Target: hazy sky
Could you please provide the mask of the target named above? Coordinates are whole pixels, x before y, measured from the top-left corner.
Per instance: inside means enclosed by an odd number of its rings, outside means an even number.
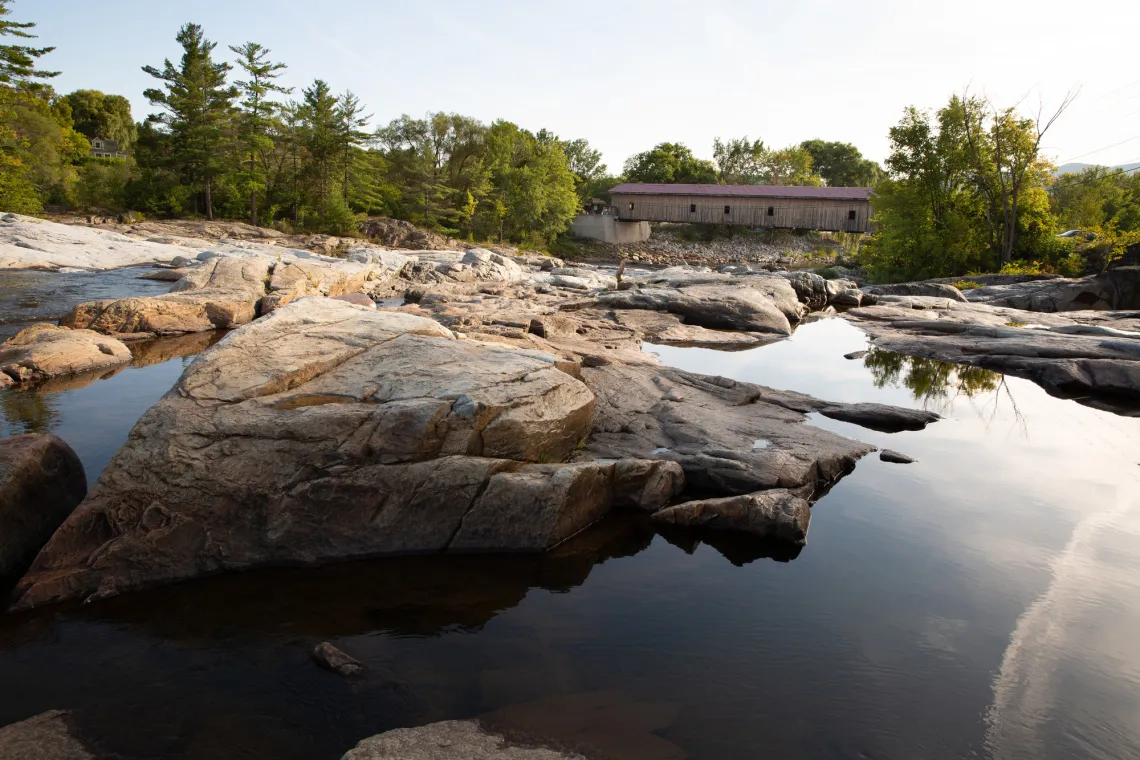
[[[152,80],[139,67],[179,56],[174,36],[183,22],[199,22],[227,57],[226,47],[252,39],[272,49],[275,58],[289,64],[288,83],[299,88],[317,78],[327,79],[336,91],[351,89],[363,98],[378,125],[404,113],[419,116],[430,110],[455,111],[487,121],[504,117],[532,130],[545,127],[565,138],[586,137],[616,171],[627,156],[665,140],[685,142],[700,156],[711,157],[712,138],[748,135],[778,147],[814,137],[854,142],[867,156],[881,161],[888,151],[887,132],[907,105],[937,107],[968,86],[1006,104],[1024,98],[1025,110],[1053,109],[1068,90],[1080,86],[1082,95],[1045,140],[1052,158],[1111,164],[1140,160],[1140,72],[1135,55],[1140,3],[1135,0],[954,0],[748,2],[744,0],[561,2],[338,0],[197,0],[185,4],[152,0],[15,0],[12,19],[36,21],[42,42],[59,48],[43,62],[65,73],[54,82],[61,92],[87,87],[130,97],[138,119],[150,109],[140,93]]]

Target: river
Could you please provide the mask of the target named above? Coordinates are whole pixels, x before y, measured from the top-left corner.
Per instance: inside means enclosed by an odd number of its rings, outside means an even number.
[[[259,571],[189,583],[85,606],[0,618],[0,726],[53,708],[71,709],[84,736],[97,738],[99,750],[124,758],[335,758],[364,736],[394,727],[462,717],[537,699],[542,719],[582,724],[614,757],[627,758],[1077,758],[1096,760],[1140,755],[1140,421],[1052,398],[1031,382],[872,350],[859,360],[842,356],[868,348],[862,333],[841,319],[826,319],[802,326],[790,340],[742,352],[646,345],[666,364],[846,401],[874,401],[932,409],[946,418],[923,431],[883,434],[819,417],[814,424],[913,456],[915,465],[887,464],[870,455],[815,505],[807,546],[795,556],[767,556],[729,542],[660,534],[637,517],[610,519],[546,556],[396,558],[304,570]],[[152,347],[146,361],[106,377],[30,391],[0,390],[5,433],[49,429],[73,444],[93,481],[143,411],[169,389],[193,354],[214,338]],[[320,670],[308,660],[313,644],[328,640],[365,663],[369,676],[350,681]]]

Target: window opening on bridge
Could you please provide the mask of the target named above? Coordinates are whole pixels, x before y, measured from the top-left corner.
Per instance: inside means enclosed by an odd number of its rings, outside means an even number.
[[[730,206],[726,205],[724,208],[724,214],[730,214]]]
[[[633,211],[634,207],[634,203],[632,202],[630,202],[629,206],[629,210],[632,211]]]
[[[769,206],[767,210],[767,215],[770,216],[774,216],[774,208],[773,206]]]
[[[696,211],[696,204],[690,204],[690,213],[695,213]]]
[[[852,209],[853,210],[849,210],[848,215],[848,219],[851,220],[855,220],[856,218],[856,211]]]

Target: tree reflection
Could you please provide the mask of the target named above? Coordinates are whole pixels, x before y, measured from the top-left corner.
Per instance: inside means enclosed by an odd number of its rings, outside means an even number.
[[[882,388],[888,385],[907,388],[911,391],[915,400],[926,402],[948,400],[961,394],[970,399],[980,394],[996,391],[1002,384],[1003,376],[990,370],[900,354],[871,347],[864,358],[864,364],[870,370],[876,387]]]
[[[13,435],[25,433],[49,433],[59,422],[59,412],[50,395],[33,390],[23,390],[8,389],[0,391],[0,408],[8,435]]]

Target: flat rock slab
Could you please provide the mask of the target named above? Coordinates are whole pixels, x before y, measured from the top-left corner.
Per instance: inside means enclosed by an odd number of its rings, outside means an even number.
[[[62,599],[99,597],[220,572],[268,565],[307,564],[388,554],[439,551],[543,550],[560,543],[623,501],[648,512],[660,508],[676,491],[673,465],[594,462],[559,464],[586,441],[594,414],[594,396],[582,382],[558,369],[558,360],[543,353],[459,340],[434,321],[401,313],[378,311],[325,298],[308,296],[226,337],[197,358],[171,391],[140,419],[85,501],[54,535],[14,593],[22,609]]]
[[[926,412],[879,405],[839,404],[788,391],[782,391],[720,377],[702,376],[666,367],[613,365],[582,369],[582,377],[597,398],[594,426],[588,444],[575,458],[629,458],[674,461],[683,469],[687,488],[711,494],[741,495],[774,488],[821,488],[848,473],[860,458],[875,448],[807,424],[809,411],[844,416],[876,429],[885,421],[920,429],[938,417]],[[763,449],[755,446],[759,438],[769,442]]]
[[[30,434],[15,436],[0,440],[0,578],[5,578],[26,568],[41,548],[84,498],[87,488],[84,469],[77,455],[65,442],[55,436]]]
[[[33,325],[23,330],[0,345],[0,372],[11,381],[21,383],[37,382],[57,377],[106,370],[127,364],[131,361],[131,353],[125,344],[114,338],[86,329],[72,330],[45,323]]]
[[[1131,410],[1140,396],[1140,322],[1134,312],[1102,312],[1032,313],[1009,308],[972,303],[936,308],[913,309],[891,304],[855,309],[844,314],[872,336],[877,348],[903,354],[975,366],[1032,380],[1056,396],[1090,398],[1092,403],[1124,411]]]
[[[1140,309],[1140,267],[1118,267],[1093,276],[1076,279],[1056,278],[992,284],[966,291],[966,299],[972,302],[983,303],[993,306],[1003,306],[1037,312],[1066,312],[1088,310],[1129,310]]]

